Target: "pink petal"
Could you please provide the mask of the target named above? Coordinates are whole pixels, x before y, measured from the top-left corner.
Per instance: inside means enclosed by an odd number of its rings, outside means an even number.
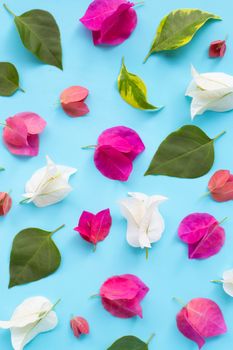
[[[89,109],[85,102],[71,102],[69,103],[62,103],[62,107],[66,114],[67,114],[72,117],[78,117],[83,116],[89,113]]]
[[[192,259],[205,259],[217,254],[221,249],[223,246],[225,242],[225,230],[221,227],[217,225],[211,229],[213,231],[209,231],[199,242],[192,244],[189,245],[189,258]]]
[[[225,323],[223,315],[218,305],[213,301],[209,299],[201,298],[197,298],[192,300],[187,304],[186,308],[189,321],[192,325],[199,333],[203,337],[207,338],[217,336],[223,334],[227,332],[227,327]]]
[[[85,240],[91,243],[92,243],[91,236],[91,229],[92,221],[94,218],[94,214],[91,213],[84,210],[80,217],[79,221],[78,226],[73,229],[78,232],[79,232],[81,237]]]
[[[121,4],[129,2],[126,0],[94,0],[89,6],[85,14],[80,20],[84,26],[90,30],[95,31],[100,30],[103,23],[105,19],[112,15],[118,8]]]
[[[95,151],[94,157],[94,161],[97,168],[103,175],[109,178],[114,180],[127,181],[131,173],[133,168],[132,161],[126,156],[117,150],[110,146],[98,146]]]
[[[134,281],[122,275],[123,276],[116,276],[112,277],[105,281],[100,290],[100,296],[105,298],[109,300],[116,300],[125,299],[130,300],[136,298],[137,295],[139,291],[139,287],[137,283]]]
[[[103,132],[101,134],[98,139],[98,143],[100,146],[105,145],[109,145],[121,152],[123,153],[127,153],[127,157],[128,157],[132,160],[134,160],[140,153],[144,151],[145,147],[141,139],[137,133],[134,130],[124,126],[116,126],[118,127],[114,127],[107,129]]]
[[[89,93],[88,89],[84,88],[86,87],[76,86],[71,86],[63,91],[60,96],[60,102],[63,104],[67,104],[75,102],[82,102],[85,100]]]
[[[8,144],[6,144],[6,146],[11,153],[16,155],[27,156],[34,156],[38,155],[39,147],[39,136],[37,135],[31,135],[29,136],[28,137],[28,145],[20,147],[16,147],[12,145]]]
[[[18,113],[16,116],[22,119],[24,122],[27,128],[28,133],[32,135],[40,134],[44,129],[46,125],[46,121],[38,115],[36,113],[28,112],[24,112],[22,113]]]
[[[114,316],[116,317],[123,318],[130,318],[136,316],[140,316],[138,317],[142,318],[142,309],[139,303],[136,299],[128,300],[115,300],[113,301],[106,298],[102,298],[102,304],[106,310]]]
[[[71,327],[75,336],[79,338],[81,334],[89,334],[89,325],[87,321],[82,317],[73,317],[75,318],[71,319],[70,324]]]
[[[91,230],[91,239],[93,244],[97,244],[99,242],[104,240],[108,235],[112,224],[112,220],[109,209],[108,209],[101,211],[95,215],[92,221]]]
[[[114,276],[110,278],[102,285],[100,290],[100,294],[104,308],[114,316],[122,318],[128,318],[136,316],[142,317],[142,309],[140,305],[140,302],[145,296],[150,289],[137,277],[133,275],[129,274],[119,276]]]
[[[186,243],[191,244],[197,242],[215,227],[218,222],[217,221],[213,216],[207,213],[194,213],[185,217],[181,222],[178,229],[178,234],[181,240]]]
[[[225,184],[228,180],[230,176],[230,171],[226,170],[219,170],[215,172],[209,181],[208,186],[209,191],[214,191],[224,186]]]
[[[6,127],[4,127],[3,132],[3,138],[5,143],[11,145],[18,147],[24,146],[27,145],[27,134],[28,136],[27,128],[23,120],[18,116],[13,116],[15,117],[10,117],[6,119]]]
[[[226,51],[226,41],[224,40],[216,40],[218,41],[214,41],[210,44],[209,51],[209,57],[213,58],[218,57],[223,57]]]
[[[233,200],[233,182],[227,182],[223,187],[218,190],[211,192],[211,195],[214,200],[218,202],[223,202],[231,200]]]
[[[189,321],[186,307],[184,307],[177,315],[176,319],[177,323],[177,326],[179,330],[184,336],[198,344],[199,349],[201,349],[205,343],[205,339],[201,336],[195,328]]]
[[[134,9],[132,8],[133,4],[127,3],[128,4],[123,4],[119,6],[118,10],[109,17],[105,19],[100,29],[92,32],[93,36],[93,40],[95,45],[105,44],[110,45],[118,45],[125,41],[129,37],[136,27],[137,23],[137,15]]]

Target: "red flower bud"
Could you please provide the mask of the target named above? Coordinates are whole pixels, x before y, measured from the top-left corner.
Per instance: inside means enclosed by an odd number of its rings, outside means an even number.
[[[210,44],[209,51],[209,57],[214,58],[219,57],[223,57],[226,51],[226,41],[224,40],[216,40],[218,41],[214,41]]]
[[[0,192],[0,216],[3,216],[7,214],[10,210],[12,206],[12,200],[9,194],[5,192]]]
[[[220,170],[216,172],[215,172],[213,176],[211,178],[208,184],[208,188],[212,197],[215,201],[222,202],[233,200],[233,175],[227,170]]]
[[[71,319],[70,324],[74,334],[74,336],[79,338],[81,334],[89,334],[89,325],[88,323],[84,318],[80,317],[75,317]]]

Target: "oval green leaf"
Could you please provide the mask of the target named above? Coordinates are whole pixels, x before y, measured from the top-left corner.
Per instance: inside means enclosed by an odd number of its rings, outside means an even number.
[[[147,89],[145,83],[136,75],[129,72],[128,71],[126,67],[123,59],[120,73],[118,77],[118,89],[121,96],[127,103],[135,108],[142,110],[157,111],[159,108],[151,104],[147,101]]]
[[[61,262],[61,255],[51,236],[65,225],[63,225],[52,232],[43,230],[36,228],[31,228],[25,229],[19,232],[14,239],[11,252],[10,261],[10,277],[9,288],[20,285],[39,280],[50,275],[57,270]]]
[[[150,50],[145,60],[153,53],[171,50],[175,50],[189,43],[198,30],[210,19],[221,20],[220,17],[208,12],[204,12],[198,9],[180,9],[173,11],[163,18],[159,25],[154,39]]]
[[[119,339],[110,346],[107,350],[148,350],[148,345],[144,342],[138,338],[134,336],[125,336]]]
[[[224,132],[220,134],[213,139],[209,138],[200,128],[190,125],[185,125],[178,130],[172,133],[162,142],[154,156],[147,171],[146,171],[145,175],[164,175],[181,178],[195,178],[205,175],[211,168],[214,161],[214,141],[224,133]]]
[[[24,46],[31,52],[39,59],[43,62],[50,65],[55,66],[62,69],[62,51],[61,44],[60,31],[58,26],[53,16],[49,12],[42,10],[37,9],[26,12],[20,16],[16,16],[4,3],[4,7],[14,16],[14,21],[19,33],[21,39]]]
[[[0,96],[10,96],[16,92],[19,88],[19,76],[16,68],[13,64],[6,62],[0,62]]]

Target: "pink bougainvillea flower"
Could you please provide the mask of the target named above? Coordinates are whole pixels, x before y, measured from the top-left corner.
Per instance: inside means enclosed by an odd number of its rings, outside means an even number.
[[[177,326],[179,330],[184,336],[193,341],[197,343],[200,350],[205,343],[205,339],[221,335],[227,332],[227,327],[225,323],[223,315],[219,307],[216,303],[209,299],[201,298],[197,298],[190,301],[178,314],[176,318],[177,322]]]
[[[225,242],[225,230],[221,227],[219,222],[211,215],[206,213],[195,213],[189,215],[182,220],[179,226],[178,231],[179,236],[182,241],[188,244],[188,253],[190,259],[203,259],[208,258],[218,253],[221,249]]]
[[[6,146],[11,153],[16,155],[29,156],[36,156],[39,151],[39,135],[44,129],[46,125],[46,121],[38,115],[34,113],[30,112],[24,112],[15,115],[6,119],[6,125],[3,130],[3,139]]]
[[[97,213],[96,215],[92,213],[85,211],[82,214],[79,220],[78,226],[73,229],[78,232],[79,232],[82,238],[88,242],[94,244],[92,245],[96,246],[98,242],[102,241],[108,236],[112,224],[112,220],[109,209],[105,209]]]
[[[60,99],[61,104],[63,109],[69,116],[74,117],[79,117],[85,115],[89,112],[89,109],[85,102],[84,102],[87,97],[89,93],[89,92],[86,88],[79,86],[71,86],[63,91],[61,94]]]
[[[133,161],[140,153],[144,151],[145,147],[142,141],[137,133],[133,130],[129,128],[122,126],[118,126],[106,130],[99,136],[98,140],[98,144],[95,148],[94,161],[97,168],[103,175],[111,179],[116,180],[123,181],[127,181],[133,169]]]
[[[209,57],[214,58],[219,57],[223,57],[225,55],[226,49],[226,41],[224,40],[219,40],[211,42],[209,49]]]
[[[213,175],[210,180],[208,184],[208,188],[212,197],[215,201],[222,202],[233,200],[233,175],[227,170],[217,170]]]
[[[92,31],[94,45],[106,44],[109,45],[117,45],[122,43],[129,37],[136,27],[137,23],[137,15],[133,7],[135,5],[127,0],[94,0],[89,6],[84,16],[80,20],[85,27]]]
[[[139,278],[134,275],[128,274],[124,274],[126,275],[114,276],[106,280],[100,289],[100,294],[104,308],[115,317],[124,318],[130,318],[136,316],[142,317],[142,309],[140,303],[144,298],[147,293],[148,293],[149,289]]]
[[[82,334],[89,334],[89,325],[86,319],[82,318],[84,317],[77,316],[77,317],[72,318],[70,322],[70,325],[73,331],[75,337],[79,338]]]
[[[0,192],[0,216],[5,216],[10,210],[12,206],[12,200],[9,194],[5,192]]]

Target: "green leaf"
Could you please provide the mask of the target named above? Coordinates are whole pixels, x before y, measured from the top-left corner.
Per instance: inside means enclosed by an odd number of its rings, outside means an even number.
[[[30,51],[39,59],[45,63],[62,69],[62,52],[60,34],[59,28],[53,16],[49,12],[42,10],[37,10],[39,9],[29,11],[17,17],[4,3],[4,6],[8,12],[10,12],[14,17],[14,21],[24,46]]]
[[[63,225],[51,232],[36,228],[31,228],[25,229],[19,232],[14,239],[11,252],[10,261],[10,277],[9,288],[16,286],[39,280],[51,274],[57,270],[60,265],[61,257],[59,250],[52,239],[52,235],[65,226]]]
[[[154,111],[159,109],[159,108],[147,102],[147,89],[145,84],[144,83],[138,76],[128,72],[123,59],[120,73],[118,77],[118,89],[121,96],[126,102],[135,108],[143,110],[147,110]]]
[[[197,178],[207,173],[212,167],[214,160],[214,141],[223,134],[226,132],[223,132],[213,139],[209,138],[200,128],[190,125],[185,125],[178,130],[170,134],[160,145],[152,160],[148,169],[144,175],[164,175],[182,178]]]
[[[138,338],[134,336],[125,336],[119,339],[110,346],[107,350],[148,350],[148,344],[144,342]]]
[[[153,53],[170,50],[174,50],[179,48],[189,43],[192,39],[195,34],[208,20],[212,19],[217,20],[221,20],[220,17],[210,13],[202,11],[198,9],[180,9],[173,11],[163,18],[159,25],[153,42],[150,50],[145,60]]]
[[[19,89],[19,76],[16,68],[13,64],[6,62],[0,62],[0,96],[10,96],[14,93]]]

